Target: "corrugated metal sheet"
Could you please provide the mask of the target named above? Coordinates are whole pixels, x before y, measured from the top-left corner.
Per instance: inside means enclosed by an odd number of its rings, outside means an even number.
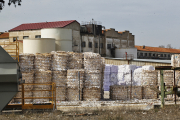
[[[64,27],[74,22],[78,22],[75,20],[71,20],[67,21],[63,21],[49,22],[34,23],[32,23],[22,24],[8,31],[18,31],[29,30],[33,30],[47,28],[59,28]]]
[[[159,61],[157,60],[152,61],[154,60],[147,61],[149,60],[143,61],[139,60],[138,62],[138,59],[134,60],[128,60],[130,61],[122,59],[117,58],[119,59],[115,58],[105,58],[105,60],[106,64],[119,65],[123,65],[127,64],[125,65],[129,64],[138,66],[151,65],[155,67],[156,66],[169,66],[172,64],[168,61],[164,62],[161,60],[162,62]]]

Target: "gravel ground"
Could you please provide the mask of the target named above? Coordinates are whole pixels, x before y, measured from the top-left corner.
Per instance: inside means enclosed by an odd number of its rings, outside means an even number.
[[[180,105],[174,106],[176,105],[167,105],[169,106],[165,106],[162,110],[161,108],[156,108],[152,110],[147,111],[137,110],[125,110],[107,111],[97,111],[99,110],[93,111],[84,111],[80,113],[81,112],[73,111],[69,112],[53,111],[25,111],[17,113],[2,113],[0,116],[0,120],[34,120],[32,119],[39,120],[82,120],[175,120],[180,119]]]

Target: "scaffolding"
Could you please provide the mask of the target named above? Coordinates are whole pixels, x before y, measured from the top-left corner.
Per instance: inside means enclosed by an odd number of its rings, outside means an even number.
[[[7,53],[13,58],[19,62],[19,43],[17,39],[17,36],[15,42],[11,42],[7,41],[9,42],[3,41],[5,42],[0,43],[0,47],[1,45],[5,51],[6,50]],[[6,48],[9,46],[14,46],[10,49]]]

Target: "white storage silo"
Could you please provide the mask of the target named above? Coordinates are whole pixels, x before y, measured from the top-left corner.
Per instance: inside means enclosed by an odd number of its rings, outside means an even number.
[[[49,28],[45,29],[41,29],[41,37],[44,38],[53,38],[57,41],[55,41],[56,45],[56,51],[72,51],[72,29],[56,28]]]
[[[34,38],[32,39],[24,39],[23,42],[23,53],[50,53],[51,51],[55,51],[55,39],[45,38]]]

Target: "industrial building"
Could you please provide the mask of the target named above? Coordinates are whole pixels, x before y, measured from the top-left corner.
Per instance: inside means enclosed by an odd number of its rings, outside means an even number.
[[[168,48],[152,47],[147,46],[143,45],[145,46],[135,46],[137,49],[137,58],[140,59],[156,59],[167,60],[171,60],[171,56],[174,54],[180,54],[180,49],[172,49]]]
[[[19,40],[24,40],[22,47],[20,44],[20,48],[25,48],[20,50],[20,52],[28,53],[33,53],[33,51],[40,52],[40,53],[54,51],[52,50],[59,51],[71,51],[80,53],[81,52],[92,52],[101,54],[101,56],[106,57],[125,57],[127,53],[131,58],[137,58],[137,51],[134,44],[135,43],[134,39],[134,35],[128,31],[119,32],[112,28],[111,29],[107,29],[93,20],[92,22],[85,22],[87,23],[81,25],[75,20],[72,20],[68,21],[47,22],[37,23],[32,23],[22,24],[10,30],[9,31],[9,38],[10,42],[16,41],[16,37]],[[34,50],[30,49],[30,48],[34,47]],[[49,41],[48,43],[44,41]]]

